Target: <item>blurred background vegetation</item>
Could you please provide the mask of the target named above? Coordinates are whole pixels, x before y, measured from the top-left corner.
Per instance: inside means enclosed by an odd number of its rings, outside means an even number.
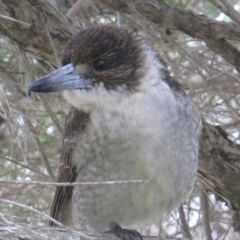
[[[58,92],[48,95],[33,94],[30,98],[27,94],[27,89],[30,83],[51,71],[59,65],[62,46],[57,40],[58,29],[51,49],[46,51],[54,58],[53,62],[36,56],[42,52],[33,54],[34,36],[31,40],[32,44],[29,48],[13,41],[4,30],[0,27],[0,179],[1,183],[0,198],[9,200],[13,202],[0,202],[0,222],[12,224],[23,223],[34,225],[45,225],[46,219],[30,209],[33,208],[48,214],[54,191],[54,186],[40,184],[42,182],[52,182],[55,178],[59,160],[64,122],[70,107]],[[45,0],[46,4],[52,4],[57,11],[71,19],[74,30],[70,29],[63,42],[67,41],[70,36],[80,28],[91,26],[95,24],[109,24],[128,27],[143,36],[160,54],[167,63],[172,76],[176,77],[183,85],[187,93],[197,106],[205,120],[214,125],[219,125],[229,134],[229,138],[236,144],[240,141],[239,131],[240,127],[239,113],[240,105],[240,88],[239,73],[234,66],[221,55],[213,51],[209,47],[202,39],[193,37],[183,32],[153,23],[138,14],[124,14],[111,10],[100,1],[88,0]],[[202,213],[202,201],[198,184],[194,191],[182,206],[160,222],[142,229],[145,234],[158,235],[161,229],[161,234],[176,237],[185,236],[191,239],[211,239],[203,230],[205,222]],[[225,12],[233,9],[225,7],[224,2],[235,8],[234,16],[239,19],[240,1],[236,0],[221,1],[195,0],[166,0],[165,3],[174,7],[194,13],[222,23],[238,21]],[[232,225],[232,215],[231,208],[216,198],[214,194],[209,194],[209,223],[212,239],[224,239],[234,240],[240,238],[238,233],[234,232]],[[46,19],[50,13],[38,8],[43,1],[35,1],[34,11],[42,12],[45,23],[44,25],[41,17],[30,22],[18,23],[24,34],[24,27],[28,24],[35,24],[42,25],[42,31],[52,31],[52,27]],[[238,50],[240,46],[237,40],[229,40]],[[39,184],[19,184],[26,181],[37,181]],[[20,0],[19,4],[23,2],[32,7],[32,1],[24,1]],[[14,203],[21,203],[30,208],[15,205]],[[0,21],[7,21],[1,14]],[[0,1],[0,6],[5,6],[4,1]]]

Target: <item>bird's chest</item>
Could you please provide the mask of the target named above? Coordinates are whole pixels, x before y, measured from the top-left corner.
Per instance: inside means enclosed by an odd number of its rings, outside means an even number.
[[[82,175],[82,181],[115,180],[126,180],[130,178],[136,178],[139,173],[137,169],[138,156],[141,150],[141,143],[147,140],[143,132],[139,131],[137,124],[133,125],[131,120],[126,118],[126,116],[113,112],[94,115],[84,135],[79,136],[80,140],[76,148],[74,156],[77,166],[81,169],[80,172],[88,172]],[[132,176],[129,172],[129,168],[131,169]]]
[[[96,229],[106,229],[107,224],[112,221],[125,225],[143,222],[148,223],[170,210],[181,202],[193,185],[196,175],[197,167],[198,135],[194,121],[180,109],[174,102],[168,105],[160,105],[158,100],[155,105],[146,104],[136,105],[130,105],[115,111],[99,112],[92,116],[85,133],[80,136],[74,154],[73,159],[79,171],[76,181],[81,182],[95,182],[99,184],[86,184],[75,188],[73,193],[74,218],[78,225],[90,226]],[[82,212],[81,217],[74,215],[75,212]],[[141,184],[138,180],[147,180]]]

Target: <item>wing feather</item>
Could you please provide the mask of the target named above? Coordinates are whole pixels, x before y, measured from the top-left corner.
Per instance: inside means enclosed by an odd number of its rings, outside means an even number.
[[[89,114],[78,110],[73,107],[70,110],[66,120],[65,125],[64,135],[62,143],[62,148],[59,165],[58,172],[57,182],[61,183],[70,182],[75,182],[78,173],[76,166],[73,165],[72,157],[77,143],[77,137],[82,134],[86,131],[86,127],[89,120]],[[53,201],[51,207],[50,216],[60,222],[65,222],[64,217],[62,213],[68,209],[68,205],[70,201],[72,193],[73,187],[71,186],[57,186],[55,190]],[[56,225],[50,220],[49,225],[52,226]]]

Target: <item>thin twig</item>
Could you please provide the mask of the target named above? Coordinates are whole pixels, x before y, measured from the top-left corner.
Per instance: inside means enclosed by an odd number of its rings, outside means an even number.
[[[46,98],[39,94],[40,99],[49,115],[54,125],[61,135],[63,131],[61,125],[59,123],[58,119],[56,115],[52,110]],[[34,79],[34,76],[32,72],[31,71],[31,67],[29,65],[25,51],[20,47],[19,46],[19,51],[21,55],[22,59],[22,63],[27,70],[26,69],[27,74],[28,75],[30,79]]]
[[[18,206],[22,208],[27,209],[38,214],[43,217],[51,221],[58,226],[63,227],[67,230],[72,232],[75,233],[79,234],[79,235],[88,239],[93,239],[93,238],[86,235],[78,231],[76,231],[71,228],[64,225],[52,218],[48,215],[32,207],[30,207],[24,204],[15,202],[10,200],[0,198],[0,202],[1,202]]]
[[[48,0],[48,2],[50,2],[57,11],[59,10],[58,7],[56,0]]]
[[[36,131],[31,122],[25,115],[23,111],[20,106],[19,107],[18,101],[14,94],[12,94],[12,97],[15,102],[16,108],[19,113],[21,113],[23,120],[28,128],[34,139],[39,151],[41,157],[44,165],[45,166],[48,173],[52,178],[54,181],[55,177],[52,170],[47,158],[47,157],[44,151],[41,143],[37,135]],[[14,92],[10,83],[16,81],[12,75],[10,74],[7,76],[12,78],[10,79],[5,80],[5,78],[3,78],[5,86],[7,87],[9,91],[13,93]]]
[[[49,162],[44,150],[40,141],[37,135],[37,133],[31,122],[28,118],[23,119],[29,128],[30,132],[31,132],[34,139],[38,148],[38,150],[41,156],[44,166],[45,166],[48,173],[51,177],[53,179],[55,179],[55,177],[52,170]]]
[[[237,12],[231,4],[230,4],[225,0],[220,0],[227,10],[227,14],[225,15],[227,15],[233,20],[237,23],[240,24],[240,17],[239,12]]]
[[[41,101],[49,115],[54,125],[61,135],[63,132],[63,130],[55,113],[53,112],[51,107],[48,102],[46,98],[42,97],[44,96],[40,94],[37,95],[40,97]]]
[[[214,0],[207,0],[210,2],[222,12],[231,19],[237,23],[240,24],[240,17],[238,12],[228,3],[224,0],[220,0],[222,3],[223,4],[219,3],[219,0],[218,1]]]
[[[77,0],[75,3],[67,13],[67,15],[66,13],[67,17],[72,18],[83,4],[87,1],[85,0]]]
[[[61,67],[61,62],[59,57],[58,52],[54,44],[54,42],[48,28],[48,27],[47,19],[45,23],[44,21],[41,13],[41,16],[43,24],[45,24],[45,29],[49,40],[51,45],[51,47],[53,51],[56,62],[58,67]]]
[[[26,26],[29,27],[31,27],[31,24],[18,20],[4,15],[0,14],[0,18],[15,22]]]
[[[19,100],[18,104],[20,105],[22,109],[32,111],[37,111],[37,112],[42,111],[46,111],[46,109],[43,104],[43,103],[35,101],[31,100],[33,99],[27,98],[29,99],[23,99]],[[70,105],[67,103],[60,100],[60,101],[52,103],[51,102],[51,107],[52,111],[57,112],[65,112],[67,113],[69,111]],[[15,106],[14,104],[13,102],[13,106]],[[36,117],[36,112],[35,114]]]
[[[178,210],[179,210],[179,214],[181,223],[181,227],[183,234],[183,236],[191,240],[193,239],[192,235],[191,235],[188,223],[187,223],[183,207],[183,205],[181,205]]]
[[[203,188],[202,186],[200,189],[201,194],[200,196],[202,208],[203,224],[203,226],[205,234],[206,240],[213,240],[211,233],[210,221],[209,216],[209,207],[208,198],[206,193]]]
[[[19,162],[19,161],[12,159],[11,159],[7,157],[2,157],[1,155],[0,159],[1,158],[5,160],[13,163],[22,167],[26,169],[29,169],[31,171],[41,175],[45,177],[49,177],[49,176],[44,174],[44,173],[39,172],[32,168],[31,168],[28,166]]]
[[[232,225],[233,224],[230,224],[227,230],[224,235],[224,238],[221,240],[225,240],[228,234],[230,229],[231,229]]]
[[[0,180],[0,183],[9,184],[16,184],[27,185],[31,185],[50,186],[76,186],[83,185],[81,186],[92,185],[110,185],[114,184],[137,183],[147,183],[150,181],[146,180],[135,180],[117,181],[111,181],[93,182],[55,182],[49,182],[31,181],[24,181],[4,180]]]

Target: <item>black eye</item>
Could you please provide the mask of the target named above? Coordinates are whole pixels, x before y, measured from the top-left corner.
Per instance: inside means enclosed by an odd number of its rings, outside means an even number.
[[[95,60],[93,64],[93,66],[95,70],[100,72],[101,71],[107,70],[106,69],[108,64],[106,60],[101,59],[99,60]]]

